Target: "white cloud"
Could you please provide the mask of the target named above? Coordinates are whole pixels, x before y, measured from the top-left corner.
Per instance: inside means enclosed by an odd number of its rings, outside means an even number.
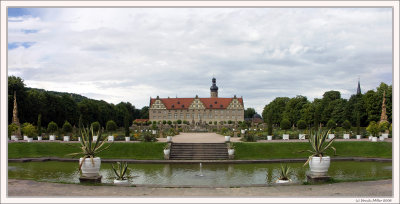
[[[261,114],[263,106],[279,96],[287,96],[306,95],[310,101],[316,97],[320,98],[326,90],[340,90],[343,97],[348,97],[355,92],[358,76],[361,77],[362,90],[374,89],[381,82],[392,84],[392,54],[391,9],[386,8],[239,8],[58,8],[30,8],[32,15],[8,18],[8,43],[35,42],[29,47],[18,47],[8,51],[9,74],[15,74],[24,78],[29,86],[58,91],[74,92],[115,103],[126,100],[139,107],[149,104],[149,97],[176,97],[208,96],[212,76],[217,77],[217,84],[220,88],[220,96],[231,97],[235,94],[244,97],[246,107],[254,107]]]

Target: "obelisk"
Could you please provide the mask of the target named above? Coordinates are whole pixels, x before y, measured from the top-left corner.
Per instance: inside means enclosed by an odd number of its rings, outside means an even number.
[[[382,108],[380,122],[378,123],[387,122],[388,122],[387,118],[386,109],[385,99],[386,101],[385,96],[385,90],[383,94]]]
[[[18,117],[17,103],[16,98],[16,93],[14,90],[14,100],[13,113],[12,124],[16,124],[18,127],[18,129],[16,133],[15,133],[19,139],[22,139],[20,125]]]

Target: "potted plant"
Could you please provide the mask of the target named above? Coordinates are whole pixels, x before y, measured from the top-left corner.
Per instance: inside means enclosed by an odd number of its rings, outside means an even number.
[[[233,156],[235,152],[235,149],[233,148],[235,148],[233,143],[228,143],[228,154],[229,156]]]
[[[109,134],[108,139],[108,141],[114,141],[114,137],[115,136],[111,135],[113,130],[114,132],[117,128],[117,127],[116,123],[112,120],[108,120],[110,121],[107,121],[106,125],[106,129]]]
[[[77,153],[67,154],[74,157],[79,155],[83,155],[82,156],[79,161],[79,170],[81,170],[83,176],[87,177],[98,176],[101,163],[100,157],[96,157],[96,155],[110,147],[112,143],[107,146],[108,147],[104,147],[105,141],[101,136],[100,132],[96,132],[99,136],[98,140],[94,142],[93,137],[95,133],[92,125],[90,128],[81,128],[80,141],[81,147],[79,148],[83,151]]]
[[[371,121],[366,129],[372,136],[372,142],[377,142],[377,136],[379,132],[380,131],[379,126],[375,121]]]
[[[276,181],[276,183],[287,183],[291,181],[290,176],[291,172],[292,173],[291,169],[287,164],[283,165],[281,163],[281,167],[279,173],[279,177]]]
[[[33,138],[36,134],[36,129],[32,124],[28,123],[24,123],[22,128],[22,132],[27,135],[26,141],[27,140],[28,142],[32,142],[33,140]]]
[[[54,132],[56,132],[58,128],[58,126],[55,122],[51,121],[48,125],[47,130],[49,133],[50,134],[49,139],[50,141],[54,141],[56,138],[54,134],[53,136]]]
[[[387,139],[389,134],[385,132],[389,129],[389,123],[385,121],[380,123],[379,124],[379,128],[382,134],[382,137],[381,135],[380,139],[382,142],[386,137]]]
[[[99,133],[101,127],[99,122],[97,121],[95,122],[94,122],[90,125],[93,127],[93,131],[96,133]],[[93,135],[93,140],[94,142],[97,141],[97,140],[99,136],[100,135]]]
[[[70,137],[71,136],[67,135],[72,132],[72,128],[71,124],[67,121],[65,121],[65,123],[63,125],[62,129],[65,134],[68,134],[63,137],[63,140],[68,142],[69,140],[70,142]]]
[[[230,142],[230,136],[225,136],[225,142]]]
[[[305,140],[305,136],[304,131],[307,127],[306,121],[304,120],[299,120],[297,123],[297,128],[302,132],[304,133],[299,134],[299,140]]]
[[[116,166],[115,167],[113,163],[112,166],[112,168],[114,172],[116,178],[114,180],[114,184],[119,185],[126,184],[124,185],[129,184],[128,176],[126,176],[128,173],[128,166],[127,162],[116,162]]]
[[[284,131],[284,133],[282,139],[285,140],[289,140],[289,134],[285,134],[287,133],[287,130],[289,130],[291,126],[290,121],[287,119],[283,119],[280,124],[281,129],[285,130]]]
[[[170,145],[168,143],[164,146],[164,150],[163,151],[165,156],[168,156],[170,153]]]
[[[343,139],[350,139],[350,136],[349,131],[351,128],[351,124],[349,120],[345,120],[343,123],[343,125],[342,125],[346,132],[343,136]]]
[[[326,174],[330,165],[330,157],[326,156],[326,152],[328,149],[332,149],[334,151],[334,155],[336,155],[336,149],[332,146],[331,146],[335,138],[334,138],[329,141],[327,141],[328,134],[331,130],[323,131],[320,129],[314,133],[311,131],[308,139],[311,146],[312,150],[305,150],[300,152],[302,152],[306,151],[311,153],[311,154],[308,159],[305,163],[304,166],[308,164],[309,164],[310,170],[312,174],[317,176],[324,175]]]

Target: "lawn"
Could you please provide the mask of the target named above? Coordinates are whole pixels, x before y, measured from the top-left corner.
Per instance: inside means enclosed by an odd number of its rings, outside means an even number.
[[[311,154],[307,152],[299,153],[299,151],[310,149],[311,151],[311,147],[309,143],[298,142],[272,143],[258,143],[244,142],[242,143],[235,143],[235,159],[239,160],[256,159],[268,159],[291,158],[306,158]],[[386,142],[377,142],[375,143],[371,142],[357,141],[352,142],[334,142],[333,145],[336,149],[337,156],[344,157],[351,157],[392,158],[392,143]],[[327,155],[333,156],[333,151],[329,150]]]
[[[41,143],[9,143],[8,148],[8,158],[24,158],[47,157],[71,158],[71,156],[67,156],[67,154],[73,153],[81,151],[79,143],[70,143],[46,142]],[[102,158],[117,159],[117,158],[126,159],[136,159],[140,160],[149,159],[163,159],[163,148],[166,143],[146,143],[113,143],[108,150],[101,152],[98,156]]]

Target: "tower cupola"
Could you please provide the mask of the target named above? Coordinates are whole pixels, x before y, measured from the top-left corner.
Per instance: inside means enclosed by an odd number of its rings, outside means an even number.
[[[216,80],[213,76],[212,81],[212,86],[210,88],[210,97],[213,98],[218,98],[218,86],[216,86]]]

